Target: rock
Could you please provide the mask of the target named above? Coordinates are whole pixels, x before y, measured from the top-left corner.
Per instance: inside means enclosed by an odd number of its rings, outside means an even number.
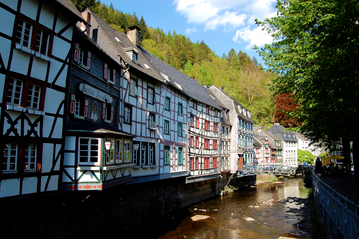
[[[256,220],[250,217],[244,217],[243,219],[246,221],[254,221]]]
[[[196,215],[192,217],[191,216],[192,221],[196,221],[208,219],[210,216],[204,215]]]

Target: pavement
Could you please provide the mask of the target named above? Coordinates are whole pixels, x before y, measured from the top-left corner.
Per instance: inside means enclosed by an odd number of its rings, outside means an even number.
[[[351,201],[355,203],[357,205],[359,205],[359,187],[355,187],[355,181],[345,176],[327,176],[329,175],[323,176],[323,173],[320,178],[323,182],[327,184],[343,196],[347,198]]]

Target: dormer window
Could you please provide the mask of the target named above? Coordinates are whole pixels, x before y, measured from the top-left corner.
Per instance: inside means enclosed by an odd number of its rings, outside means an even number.
[[[132,61],[135,63],[137,63],[138,58],[138,54],[134,52],[132,54]]]

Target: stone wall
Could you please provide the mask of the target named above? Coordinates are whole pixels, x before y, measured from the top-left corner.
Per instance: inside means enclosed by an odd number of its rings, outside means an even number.
[[[0,208],[3,220],[2,227],[2,238],[52,238],[106,238],[110,235],[124,234],[126,229],[135,227],[155,219],[170,212],[219,195],[220,191],[226,184],[230,174],[222,174],[223,178],[216,179],[190,184],[185,184],[185,178],[177,178],[131,185],[122,185],[102,191],[90,192],[64,192],[58,195],[50,195],[39,198],[28,198],[3,202],[0,204]]]

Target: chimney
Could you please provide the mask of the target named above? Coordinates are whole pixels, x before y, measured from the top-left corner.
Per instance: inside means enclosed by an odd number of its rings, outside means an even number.
[[[130,27],[128,32],[127,33],[128,38],[132,41],[131,42],[137,46],[140,46],[141,44],[141,40],[140,29],[136,26],[132,26],[134,27]]]
[[[82,16],[86,22],[90,25],[91,25],[91,13],[87,11],[87,8],[85,11],[81,13],[82,15]],[[86,32],[88,36],[89,34],[89,37],[91,33],[90,29],[90,26],[88,26],[88,28]],[[81,23],[81,29],[85,29],[86,27],[84,23]]]

